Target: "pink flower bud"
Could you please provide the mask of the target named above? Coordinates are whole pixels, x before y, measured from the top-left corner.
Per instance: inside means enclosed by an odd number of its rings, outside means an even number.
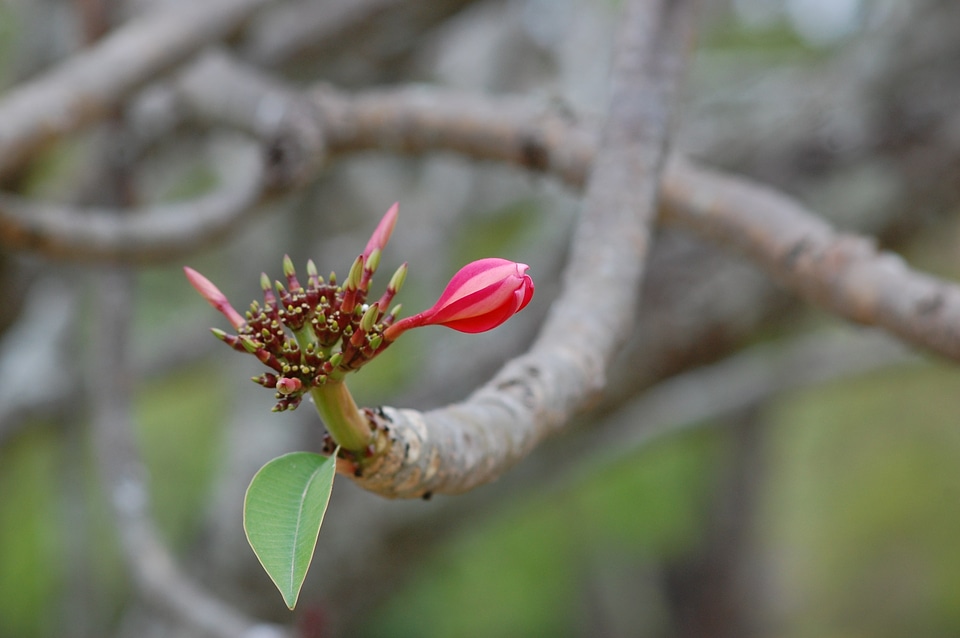
[[[184,272],[189,282],[205,300],[225,316],[237,330],[246,323],[245,319],[233,308],[225,296],[214,284],[201,274],[192,268],[184,266]]]
[[[394,203],[385,214],[370,238],[362,254],[365,264],[375,249],[383,251],[390,237],[397,222],[399,207],[399,203]]]
[[[486,331],[497,327],[526,306],[534,294],[533,280],[525,273],[529,266],[497,258],[487,258],[468,264],[455,274],[434,306],[423,312],[395,323],[384,332],[385,340],[392,341],[407,329],[428,325],[443,325],[462,332],[475,333]]]

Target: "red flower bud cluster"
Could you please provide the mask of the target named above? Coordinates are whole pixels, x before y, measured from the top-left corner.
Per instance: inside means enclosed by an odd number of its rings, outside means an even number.
[[[394,274],[380,298],[370,303],[367,299],[372,278],[397,220],[398,207],[395,203],[387,212],[341,285],[333,272],[327,280],[319,276],[312,261],[308,262],[306,283],[300,283],[290,257],[284,259],[285,285],[278,281],[272,287],[267,276],[262,274],[263,305],[254,300],[245,316],[241,316],[217,287],[195,270],[185,266],[186,276],[195,289],[230,321],[238,333],[233,335],[214,329],[214,334],[237,351],[250,353],[272,370],[252,379],[258,384],[276,390],[276,411],[296,408],[310,389],[331,382],[337,382],[375,357],[407,329],[427,325],[443,325],[463,332],[476,333],[494,328],[525,307],[533,296],[534,287],[525,265],[501,259],[484,259],[467,265],[454,276],[433,308],[397,322],[400,305],[386,311],[406,277],[407,265],[403,264]]]

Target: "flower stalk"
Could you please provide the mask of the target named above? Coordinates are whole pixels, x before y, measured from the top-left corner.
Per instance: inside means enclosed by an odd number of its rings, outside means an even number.
[[[373,432],[368,421],[356,404],[344,381],[328,381],[327,383],[314,387],[310,391],[318,413],[334,441],[346,450],[354,452],[365,450],[373,439]]]

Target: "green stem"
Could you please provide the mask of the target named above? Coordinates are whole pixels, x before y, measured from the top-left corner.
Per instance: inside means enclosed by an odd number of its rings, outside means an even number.
[[[335,442],[348,451],[356,452],[364,449],[373,441],[373,433],[366,418],[360,411],[344,382],[329,380],[327,382],[310,390],[316,406],[317,411]]]

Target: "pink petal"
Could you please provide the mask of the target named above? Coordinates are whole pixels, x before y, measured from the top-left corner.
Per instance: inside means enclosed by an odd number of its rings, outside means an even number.
[[[463,267],[453,276],[438,300],[434,307],[443,306],[475,291],[512,276],[521,277],[528,267],[526,264],[521,264],[498,258],[487,258],[469,263]]]

